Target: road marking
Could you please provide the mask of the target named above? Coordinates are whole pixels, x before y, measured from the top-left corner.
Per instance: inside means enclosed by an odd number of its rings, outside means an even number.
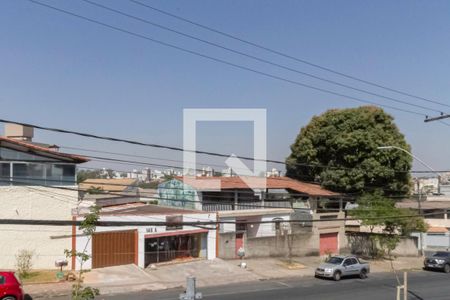
[[[291,288],[292,286],[286,283],[279,281],[276,282],[281,285],[286,287]]]

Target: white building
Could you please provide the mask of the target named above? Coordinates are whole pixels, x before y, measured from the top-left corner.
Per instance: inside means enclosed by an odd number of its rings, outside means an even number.
[[[1,204],[0,219],[5,220],[10,218],[14,221],[25,220],[71,220],[71,210],[78,205],[78,194],[76,180],[76,165],[88,161],[85,157],[57,152],[57,147],[33,142],[33,129],[16,125],[8,124],[5,127],[5,136],[0,137],[0,200]],[[21,225],[1,224],[0,229],[0,269],[14,269],[16,264],[16,255],[22,250],[31,250],[34,254],[32,260],[33,268],[42,269],[54,268],[55,260],[64,258],[64,249],[71,249],[71,226]]]
[[[96,268],[127,264],[135,264],[144,269],[151,264],[174,260],[178,258],[185,259],[189,257],[211,259],[216,258],[216,230],[214,225],[196,226],[181,225],[177,223],[190,222],[216,222],[216,213],[171,208],[154,205],[136,204],[127,204],[103,209],[99,221],[130,222],[169,222],[169,224],[161,225],[119,226],[111,227],[98,227],[91,240],[74,227],[77,232],[77,236],[73,238],[74,249],[81,252],[85,249],[92,258],[84,264],[83,269]],[[80,215],[76,220],[82,220],[84,216]],[[75,264],[75,258],[72,263]]]
[[[439,178],[437,177],[424,177],[420,178],[415,178],[414,181],[414,193],[417,194],[421,193],[424,194],[436,194],[440,192],[439,183]]]

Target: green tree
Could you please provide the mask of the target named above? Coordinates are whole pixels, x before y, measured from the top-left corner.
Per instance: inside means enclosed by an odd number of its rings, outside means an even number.
[[[324,187],[337,192],[362,192],[379,188],[384,190],[389,194],[403,195],[409,193],[410,181],[411,157],[402,151],[394,150],[381,150],[376,147],[390,145],[410,150],[409,146],[393,121],[393,117],[384,112],[381,108],[369,106],[358,107],[358,108],[330,110],[319,116],[315,116],[306,127],[302,128],[295,141],[291,146],[291,154],[286,160],[287,176],[301,180],[318,182]],[[305,166],[311,164],[316,166]]]
[[[408,209],[397,208],[394,201],[383,196],[380,192],[370,194],[366,194],[358,200],[358,207],[349,211],[350,216],[361,221],[361,225],[369,227],[370,232],[369,237],[370,244],[369,255],[375,257],[387,255],[390,257],[392,251],[396,248],[400,241],[402,236],[405,237],[414,232],[425,232],[427,229],[427,225],[422,217],[418,215],[415,211]],[[374,233],[375,228],[380,229]]]
[[[85,300],[94,299],[99,293],[98,289],[87,286],[83,286],[83,274],[84,272],[83,267],[84,263],[92,257],[86,251],[87,246],[91,240],[93,235],[96,230],[97,223],[99,219],[100,207],[94,206],[90,208],[90,213],[86,214],[84,218],[79,227],[83,234],[88,237],[85,247],[83,251],[77,251],[74,249],[70,250],[66,249],[64,252],[67,258],[75,257],[79,261],[80,265],[80,269],[77,277],[76,278],[75,283],[72,287],[72,300]]]

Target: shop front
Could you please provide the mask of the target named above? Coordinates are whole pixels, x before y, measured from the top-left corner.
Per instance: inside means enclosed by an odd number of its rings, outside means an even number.
[[[145,235],[145,267],[151,264],[171,261],[177,259],[197,258],[202,256],[202,245],[206,239],[208,230],[199,229],[201,230],[196,230],[181,232],[164,233],[159,235]]]

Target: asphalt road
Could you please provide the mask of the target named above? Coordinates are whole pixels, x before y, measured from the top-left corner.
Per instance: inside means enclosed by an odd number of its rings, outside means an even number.
[[[269,280],[198,289],[203,295],[203,299],[210,300],[263,300],[320,299],[347,300],[366,299],[370,300],[389,299],[395,299],[397,281],[392,273],[371,274],[368,279],[363,280],[356,278],[341,279],[338,283],[330,280],[312,278],[292,278],[280,280]],[[446,300],[450,299],[450,274],[435,272],[420,271],[408,273],[409,299],[435,299]],[[132,299],[143,300],[153,299],[158,300],[175,300],[183,290],[176,289],[156,292],[145,292],[133,293],[125,295],[99,296],[98,299],[117,300],[128,300]],[[66,298],[51,298],[61,300]]]

